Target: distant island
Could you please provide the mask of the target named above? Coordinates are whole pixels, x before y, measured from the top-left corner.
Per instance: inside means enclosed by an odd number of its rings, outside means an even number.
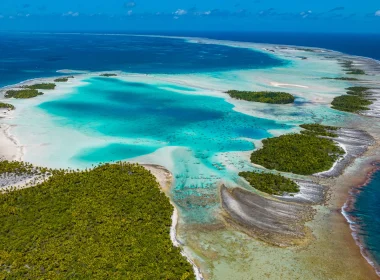
[[[55,79],[54,82],[67,82],[70,78],[74,78],[74,76],[70,76],[66,77],[63,77]]]
[[[363,87],[351,87],[347,88],[347,94],[341,96],[335,97],[331,104],[333,109],[348,112],[355,113],[359,113],[363,111],[369,110],[369,105],[374,103],[370,100],[371,94],[367,91],[371,89],[367,87]]]
[[[37,90],[53,90],[57,87],[55,83],[36,83],[38,84],[29,85],[25,85],[18,87],[21,89],[16,89],[8,90],[6,91],[4,97],[7,98],[25,99],[32,98],[42,95],[43,95],[43,93]]]
[[[0,102],[0,108],[9,109],[9,110],[13,110],[16,108],[11,104]]]
[[[21,89],[19,90],[10,90],[6,91],[4,97],[7,98],[24,99],[33,98],[44,94],[36,89]]]
[[[304,175],[310,175],[330,169],[334,165],[335,161],[345,154],[344,150],[340,147],[332,140],[327,138],[321,137],[331,132],[328,126],[324,130],[322,126],[303,126],[310,129],[311,133],[289,134],[263,140],[263,148],[252,153],[251,158],[251,162],[262,166],[268,169]]]
[[[230,90],[226,92],[233,98],[247,101],[264,103],[275,104],[287,104],[294,103],[295,99],[295,97],[289,93],[283,92],[261,91],[244,91]]]
[[[100,74],[100,76],[105,77],[113,77],[117,76],[117,74],[111,73],[103,73],[105,74]]]
[[[320,79],[336,80],[351,81],[357,81],[360,79],[349,77],[332,77],[334,78],[330,77],[323,77]]]
[[[361,69],[355,68],[354,69],[353,62],[354,61],[346,60],[341,63],[345,71],[347,71],[346,74],[353,75],[366,75],[365,71]]]
[[[52,83],[40,83],[36,84],[23,86],[21,86],[21,88],[30,89],[35,89],[50,90],[54,90],[56,86],[56,84]]]

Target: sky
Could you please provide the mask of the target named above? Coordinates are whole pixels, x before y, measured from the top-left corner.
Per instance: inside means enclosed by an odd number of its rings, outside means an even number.
[[[0,0],[0,30],[5,31],[145,31],[201,31],[277,31],[310,32],[342,32],[365,33],[380,33],[380,0],[248,0],[113,0]]]

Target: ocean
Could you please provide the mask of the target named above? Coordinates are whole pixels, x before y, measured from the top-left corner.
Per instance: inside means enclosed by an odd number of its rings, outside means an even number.
[[[352,195],[352,204],[344,209],[344,213],[350,221],[352,229],[354,230],[354,237],[359,242],[359,246],[361,246],[363,253],[374,265],[380,274],[380,247],[379,243],[380,231],[380,170],[378,167],[364,185],[353,188]]]

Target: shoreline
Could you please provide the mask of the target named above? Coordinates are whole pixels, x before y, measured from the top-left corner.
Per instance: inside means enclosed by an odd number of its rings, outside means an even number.
[[[174,210],[172,216],[172,224],[170,230],[170,238],[172,242],[175,247],[180,247],[184,246],[182,245],[177,238],[177,227],[179,219],[180,219],[179,212],[175,205],[170,198],[170,189],[172,188],[174,180],[172,173],[168,170],[165,167],[153,164],[140,164],[148,170],[155,176],[161,187],[161,190],[165,193],[173,207]],[[185,252],[184,248],[181,248],[181,253],[193,267],[194,273],[196,277],[196,280],[204,280],[204,278],[199,267],[195,263],[191,256]]]
[[[21,161],[26,149],[24,146],[20,146],[16,143],[19,143],[17,139],[12,135],[9,131],[12,127],[9,127],[4,130],[2,129],[0,130],[4,132],[5,137],[8,137],[8,140],[12,141],[13,140],[17,142],[13,142],[17,147],[21,149],[21,154],[19,157]],[[173,223],[171,230],[171,237],[173,231],[174,236],[173,243],[176,242],[180,245],[176,237],[176,231],[179,215],[177,210],[173,204],[174,210],[172,218]],[[42,78],[30,79],[26,81],[17,84],[17,85],[29,83],[39,81],[44,81],[53,79],[56,77],[50,77],[48,78]],[[118,78],[138,76],[142,77],[146,76],[144,74],[134,73],[126,73]],[[100,72],[94,72],[78,74],[77,73],[76,77],[83,76],[84,77],[88,75],[90,76],[94,76],[98,73],[106,72],[102,71]],[[170,76],[166,78],[162,76],[157,77],[156,75],[148,75],[147,77],[154,76],[158,80],[170,80]],[[351,196],[351,192],[346,193],[346,204]],[[194,268],[195,273],[197,268],[198,272],[199,270],[192,261],[188,259],[191,264],[192,264]],[[12,85],[1,88],[0,87],[0,91],[12,87]],[[337,161],[332,169],[340,162]],[[109,72],[115,72],[120,73],[119,71],[106,71]],[[356,160],[362,156],[353,158]],[[347,167],[345,167],[343,171],[344,172],[346,171]],[[369,176],[371,175],[371,172],[366,175]],[[281,45],[271,45],[274,46],[283,46]],[[321,48],[316,48],[314,49],[321,50]],[[355,56],[349,55],[350,58]],[[221,45],[224,41],[220,41]],[[254,43],[246,43],[249,44],[256,44]],[[260,44],[263,45],[270,45],[268,44]],[[246,48],[253,48],[251,46]],[[185,37],[180,39],[186,39]],[[325,173],[330,171],[324,171]],[[176,82],[175,78],[173,81]],[[196,278],[199,279],[204,279],[202,278]],[[193,37],[189,39],[194,39]],[[370,59],[369,57],[365,59]],[[218,90],[214,92],[219,92]],[[366,257],[363,255],[364,259]],[[232,104],[234,103],[228,102]],[[362,249],[360,246],[360,250]],[[378,62],[377,60],[374,61]],[[208,40],[210,39],[205,39]],[[190,86],[192,85],[187,85]],[[343,207],[342,210],[343,212]]]
[[[365,242],[360,237],[358,233],[360,226],[356,225],[354,217],[349,213],[353,210],[355,210],[354,205],[360,192],[362,192],[365,187],[374,179],[373,176],[376,172],[380,171],[379,161],[375,161],[370,164],[374,167],[367,175],[363,182],[352,187],[347,200],[345,204],[342,206],[341,211],[342,215],[344,216],[348,223],[352,232],[352,236],[355,242],[360,249],[362,255],[367,261],[375,270],[375,271],[380,278],[380,265],[375,262],[372,258],[371,254],[364,244]]]

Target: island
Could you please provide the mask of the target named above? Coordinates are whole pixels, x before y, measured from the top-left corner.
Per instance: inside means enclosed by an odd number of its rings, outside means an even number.
[[[55,82],[66,82],[70,79],[75,77],[73,76],[67,76],[69,77],[65,77],[57,78],[53,81]]]
[[[230,90],[226,93],[230,95],[230,97],[237,99],[254,102],[266,103],[273,104],[287,104],[294,103],[295,99],[295,97],[289,93],[283,92],[260,91],[246,91]]]
[[[11,110],[13,110],[16,108],[11,104],[0,102],[0,108]]]
[[[5,161],[0,164],[0,176],[9,176],[13,173],[44,173],[50,175],[37,185],[29,188],[8,190],[0,196],[0,205],[2,210],[0,214],[0,247],[3,270],[0,274],[7,279],[66,279],[70,278],[81,279],[191,279],[195,278],[192,266],[182,254],[181,250],[173,245],[170,238],[173,208],[168,198],[160,189],[155,177],[141,165],[124,163],[107,164],[83,171],[39,169],[24,163]]]
[[[332,108],[337,110],[342,111],[354,113],[360,113],[361,111],[365,111],[369,110],[369,105],[374,103],[370,100],[371,94],[367,91],[371,88],[358,86],[359,87],[351,87],[347,88],[347,95],[343,95],[341,96],[335,97],[331,104]]]
[[[273,138],[266,139],[262,141],[263,145],[262,149],[254,151],[251,155],[251,162],[254,164],[260,165],[268,169],[298,174],[301,175],[310,175],[330,169],[339,158],[345,154],[344,150],[336,144],[333,140],[320,136],[318,131],[320,128],[311,130],[312,133],[288,134]],[[326,133],[330,130],[326,127]]]
[[[56,86],[56,84],[52,83],[39,83],[37,84],[21,86],[21,88],[29,89],[33,89],[50,90],[54,90]]]
[[[353,69],[351,70],[345,74],[356,75],[364,75],[367,73],[363,70],[359,69]]]
[[[117,74],[111,73],[103,73],[105,74],[100,74],[101,77],[113,77],[117,76]]]
[[[322,79],[331,80],[336,80],[351,81],[357,81],[360,79],[349,77],[322,77]]]
[[[346,74],[353,75],[366,75],[365,71],[361,69],[355,68],[354,68],[353,64],[354,62],[350,60],[344,60],[341,64],[345,71],[347,71]]]
[[[239,176],[243,177],[246,181],[250,183],[251,186],[260,191],[273,195],[283,195],[286,193],[295,193],[299,192],[299,186],[293,181],[283,176],[275,174],[258,172],[239,172]]]
[[[44,94],[36,89],[21,89],[19,90],[10,90],[6,91],[4,97],[7,98],[24,99],[33,98]]]

